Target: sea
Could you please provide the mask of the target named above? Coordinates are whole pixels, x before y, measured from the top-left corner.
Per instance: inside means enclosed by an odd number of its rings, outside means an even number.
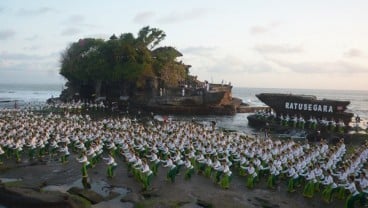
[[[254,88],[234,87],[232,91],[232,95],[243,100],[243,102],[248,104],[251,106],[265,106],[255,95],[259,93],[285,93],[309,95],[314,95],[321,99],[325,98],[326,99],[347,100],[351,102],[348,107],[348,111],[354,113],[354,116],[358,116],[362,119],[359,125],[361,128],[366,129],[368,120],[368,91],[340,90],[297,89],[259,88]],[[59,96],[64,86],[61,84],[0,84],[0,108],[14,108],[15,106],[20,107],[27,107],[32,106],[36,108],[41,107],[45,104],[47,99]],[[251,134],[257,133],[257,130],[249,127],[247,117],[250,113],[239,113],[233,116],[216,116],[212,115],[206,116],[178,116],[168,115],[174,120],[194,120],[205,123],[216,122],[216,126],[223,129]],[[356,125],[353,117],[353,121],[351,125]]]
[[[31,106],[36,107],[41,106],[46,104],[46,100],[53,97],[58,97],[63,89],[63,85],[49,84],[0,84],[0,108],[14,108],[15,106],[20,107],[26,107]]]

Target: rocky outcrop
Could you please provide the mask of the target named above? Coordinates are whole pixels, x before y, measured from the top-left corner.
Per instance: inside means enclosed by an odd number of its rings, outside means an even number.
[[[141,195],[137,193],[131,192],[122,197],[120,201],[122,202],[126,202],[137,203],[140,201],[144,200],[144,197]]]
[[[39,190],[27,188],[16,187],[12,187],[0,186],[0,203],[5,206],[12,207],[20,207],[37,208],[41,207],[46,208],[48,207],[53,208],[69,208],[90,207],[90,204],[79,197],[59,192],[40,192]]]
[[[212,204],[209,202],[205,201],[201,199],[198,199],[196,204],[204,208],[210,208],[214,207],[213,204]]]
[[[143,103],[140,103],[140,106],[149,112],[154,112],[160,114],[169,114],[192,115],[233,115],[237,113],[237,109],[242,103],[241,99],[233,98],[231,91],[233,86],[225,85],[221,85],[211,84],[211,89],[208,91],[203,90],[198,92],[200,94],[185,96],[157,96],[150,99],[147,105]]]
[[[134,107],[138,111],[143,110],[160,114],[198,115],[232,115],[236,114],[238,108],[242,102],[240,99],[232,97],[232,85],[210,84],[210,88],[185,88],[184,97],[181,93],[182,88],[173,88],[161,90],[165,92],[157,93],[151,93],[152,89],[143,91],[132,91],[126,99],[106,97],[107,105],[111,102],[116,102],[120,109],[123,109],[128,107],[130,112]],[[69,86],[68,90],[64,90],[60,98],[53,98],[48,100],[48,103],[55,103],[61,101],[79,99],[80,97],[74,95],[80,94],[71,86]]]
[[[71,187],[67,192],[71,194],[79,196],[87,200],[93,204],[96,204],[101,202],[105,199],[102,196],[92,190],[79,188],[77,187]]]

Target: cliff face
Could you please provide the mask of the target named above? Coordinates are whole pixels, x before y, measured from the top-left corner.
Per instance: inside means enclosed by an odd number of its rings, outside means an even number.
[[[179,95],[168,95],[156,96],[150,99],[150,100],[147,104],[143,104],[143,107],[148,110],[158,113],[185,114],[208,115],[212,114],[219,115],[234,115],[241,102],[241,99],[233,99],[231,91],[232,90],[232,86],[227,85],[211,84],[208,89],[203,88],[203,89],[192,90],[192,93],[185,94]]]
[[[124,102],[118,105],[121,106],[126,105],[126,102],[130,103],[129,105],[152,112],[167,114],[167,113],[174,114],[185,114],[208,115],[212,114],[219,115],[234,115],[241,103],[241,99],[234,99],[232,96],[232,86],[228,85],[201,83],[199,82],[194,85],[171,88],[157,88],[157,86],[153,86],[154,82],[150,82],[152,86],[139,90],[135,89],[125,90],[125,94],[127,94],[128,100],[120,100],[120,97],[102,94],[107,103],[118,102]],[[76,92],[80,92],[79,89],[71,85],[62,92],[61,99],[65,101],[72,100],[76,100],[93,101],[99,97],[95,95],[91,97],[86,97]]]
[[[232,103],[232,99],[233,100],[231,91],[226,91],[223,97],[220,102],[220,105],[228,105]]]
[[[183,106],[201,106],[214,105],[212,106],[219,105],[226,105],[230,103],[232,99],[231,94],[231,86],[212,86],[208,89],[202,88],[192,89],[183,87],[181,90],[165,90],[170,93],[161,93],[160,92],[158,96],[154,96],[149,100],[148,105],[154,106],[155,105]]]

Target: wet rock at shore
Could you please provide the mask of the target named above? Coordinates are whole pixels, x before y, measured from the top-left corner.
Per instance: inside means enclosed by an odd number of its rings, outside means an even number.
[[[205,201],[201,199],[198,199],[196,204],[204,208],[213,208],[214,206],[209,202]]]
[[[264,208],[280,208],[280,206],[276,204],[272,204],[270,201],[260,197],[254,197],[255,200],[260,203],[260,206]]]
[[[158,191],[159,190],[147,190],[142,192],[141,193],[141,194],[143,197],[148,199],[149,198],[155,197],[159,197],[160,195]]]
[[[144,197],[142,195],[132,192],[129,193],[123,197],[122,197],[120,201],[122,202],[126,202],[137,203],[142,200],[144,200]]]
[[[114,199],[119,196],[120,196],[120,193],[112,191],[111,191],[107,197],[106,200],[110,200]]]
[[[27,207],[31,208],[46,207],[44,208],[51,207],[60,207],[71,208],[86,207],[90,207],[90,204],[79,197],[59,192],[40,192],[30,188],[12,187],[0,186],[0,199],[1,205],[12,207]]]
[[[104,201],[104,198],[99,194],[93,191],[88,189],[84,189],[76,187],[71,187],[67,192],[71,194],[79,196],[87,200],[93,204],[96,204],[101,202]]]

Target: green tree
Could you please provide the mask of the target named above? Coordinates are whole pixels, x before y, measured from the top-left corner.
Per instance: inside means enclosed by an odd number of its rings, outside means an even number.
[[[166,35],[162,30],[155,28],[151,28],[148,26],[146,26],[141,29],[138,34],[138,38],[137,38],[139,42],[144,44],[147,48],[152,49],[160,43],[166,36]]]
[[[107,40],[88,38],[82,39],[69,45],[66,50],[62,53],[60,62],[61,62],[60,74],[68,80],[68,87],[74,88],[74,91],[81,93],[84,97],[88,97],[94,93],[98,96],[101,94],[107,95],[110,90],[118,93],[112,93],[117,96],[120,92],[129,90],[144,89],[149,88],[146,81],[158,79],[164,82],[165,86],[172,87],[177,86],[178,82],[186,79],[189,73],[188,69],[189,67],[177,59],[183,55],[173,47],[156,47],[167,36],[161,29],[147,27],[141,29],[136,37],[131,33],[123,33],[118,37],[114,34]]]
[[[160,79],[166,87],[175,87],[182,81],[186,80],[188,76],[188,70],[189,66],[186,65],[177,59],[183,55],[173,47],[161,47],[152,51],[154,59],[155,60],[153,65],[155,70],[155,73],[158,74]]]

